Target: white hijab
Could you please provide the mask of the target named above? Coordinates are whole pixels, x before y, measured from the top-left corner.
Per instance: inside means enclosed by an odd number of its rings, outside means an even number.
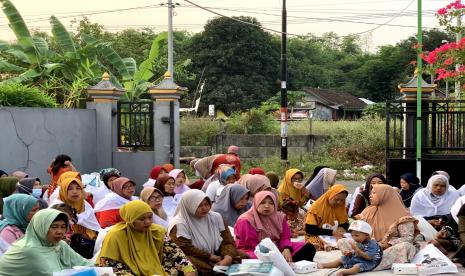
[[[170,221],[168,232],[169,234],[173,227],[177,226],[177,237],[183,237],[192,241],[193,246],[213,254],[218,250],[223,240],[221,234],[225,229],[224,222],[220,214],[216,212],[210,211],[206,218],[197,218],[195,215],[196,210],[202,201],[206,198],[208,198],[204,192],[196,189],[191,189],[183,194],[181,201],[176,210],[175,215]]]
[[[137,197],[133,196],[132,195],[131,200],[126,199],[117,194],[113,192],[109,192],[111,193],[106,194],[104,198],[97,203],[94,208],[94,213],[115,209],[119,209],[125,204],[131,201],[132,200],[134,200],[138,199]]]
[[[322,168],[315,177],[306,187],[306,189],[310,192],[312,199],[316,200],[327,191],[328,191],[331,186],[334,185],[336,179],[335,179],[337,171],[333,169],[329,168]]]
[[[418,216],[427,217],[439,215],[446,215],[451,213],[451,208],[457,200],[459,196],[458,192],[453,190],[449,189],[449,182],[447,178],[443,175],[436,174],[432,176],[428,181],[427,187],[423,188],[416,192],[412,199],[410,209],[411,213]],[[432,194],[432,184],[438,180],[439,180],[446,184],[446,193],[440,196],[436,196]]]

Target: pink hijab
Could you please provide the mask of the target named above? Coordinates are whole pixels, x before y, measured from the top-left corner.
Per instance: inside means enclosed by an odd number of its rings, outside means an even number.
[[[247,220],[258,233],[259,235],[259,241],[268,237],[275,243],[279,241],[283,230],[282,226],[285,215],[282,213],[277,211],[278,207],[276,196],[272,192],[268,191],[261,191],[256,194],[253,199],[253,206],[239,217],[238,220],[244,219]],[[257,209],[260,204],[266,197],[270,197],[273,201],[275,206],[275,211],[271,214],[267,216],[260,215],[257,210]]]

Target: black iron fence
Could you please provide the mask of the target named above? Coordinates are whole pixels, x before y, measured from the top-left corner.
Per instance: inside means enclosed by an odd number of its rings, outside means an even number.
[[[153,150],[153,106],[153,102],[118,102],[117,107],[117,120],[118,142],[118,147],[128,147],[138,149]]]
[[[422,152],[423,158],[428,158],[428,156],[447,155],[465,155],[465,101],[439,100],[424,100],[422,103]],[[416,102],[408,101],[391,101],[386,104],[386,141],[387,147],[386,149],[388,158],[410,157],[415,156],[416,146]]]

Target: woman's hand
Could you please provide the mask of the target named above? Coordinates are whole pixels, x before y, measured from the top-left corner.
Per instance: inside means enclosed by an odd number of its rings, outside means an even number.
[[[389,243],[385,242],[381,243],[379,243],[382,250],[384,250],[390,247],[391,245]]]
[[[184,273],[185,276],[194,276],[198,275],[194,272],[187,272],[189,273]]]
[[[211,254],[213,255],[210,255],[209,260],[213,262],[217,263],[223,260],[222,259],[220,256],[215,255]]]
[[[228,266],[232,264],[233,258],[231,256],[227,255],[225,255],[222,260],[221,259],[218,263],[217,261],[217,265],[226,266]]]
[[[293,259],[292,261],[292,255],[290,249],[287,248],[283,250],[282,253],[282,254],[284,258],[288,263],[292,263]]]
[[[338,240],[342,238],[344,238],[344,234],[346,233],[345,229],[341,227],[336,228],[338,229],[333,230],[333,237],[335,237],[337,241]]]

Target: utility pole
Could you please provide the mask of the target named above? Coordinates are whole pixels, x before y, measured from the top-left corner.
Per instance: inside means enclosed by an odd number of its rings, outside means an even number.
[[[418,72],[417,79],[417,100],[416,123],[416,176],[421,180],[421,167],[422,145],[422,82],[421,84],[422,76],[422,60],[421,56],[422,52],[422,0],[418,0],[418,20],[417,43],[418,44],[417,51],[417,68]]]
[[[287,19],[286,4],[286,0],[283,0],[282,5],[282,23],[281,46],[281,107],[280,111],[281,117],[281,162],[287,162],[288,158],[288,151],[287,147],[288,143],[287,130],[287,40]]]
[[[174,82],[174,76],[173,47],[173,10],[174,6],[173,5],[172,0],[168,0],[168,72],[170,73],[173,80]]]

